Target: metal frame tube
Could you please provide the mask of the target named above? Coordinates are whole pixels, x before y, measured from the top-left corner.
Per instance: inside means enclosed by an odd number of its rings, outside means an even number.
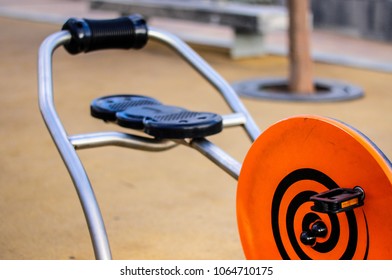
[[[244,125],[246,122],[246,117],[241,113],[232,113],[234,114],[222,115],[223,122],[223,126],[224,128],[237,126],[242,125]]]
[[[75,135],[67,137],[75,149],[84,149],[107,146],[117,146],[153,152],[165,151],[175,147],[178,144],[170,140],[143,137],[126,133],[109,131],[110,132],[100,132]],[[247,121],[241,112],[234,114],[222,115],[224,128],[242,125]]]
[[[161,140],[133,135],[125,133],[117,132],[99,132],[93,133],[70,136],[69,141],[71,142],[75,149],[83,149],[99,147],[108,146],[117,146],[136,149],[146,151],[150,151],[154,152],[163,151],[173,148],[178,145],[176,143],[169,140]]]
[[[53,100],[52,60],[53,52],[61,45],[70,40],[71,36],[68,31],[63,31],[54,34],[46,38],[39,49],[38,64],[38,80],[39,104],[42,116],[66,166],[73,181],[86,218],[93,246],[96,259],[111,259],[111,253],[108,239],[102,216],[94,193],[84,168],[73,146],[68,139],[67,134],[56,112]]]
[[[217,146],[211,142],[204,138],[199,139],[195,139],[190,142],[189,146],[195,149],[205,156],[226,172],[236,180],[238,180],[241,168],[241,164]]]
[[[249,137],[253,142],[260,134],[260,130],[259,128],[247,110],[235,92],[225,79],[224,79],[207,63],[193,50],[189,46],[176,36],[170,33],[154,28],[150,27],[148,32],[149,38],[158,41],[167,45],[173,49],[179,54],[214,87],[220,92],[231,109],[236,113],[242,113],[246,120],[244,127]]]
[[[62,31],[48,36],[40,46],[38,60],[38,80],[39,104],[42,116],[73,181],[88,225],[96,259],[111,259],[111,253],[108,239],[101,212],[90,182],[86,172],[77,154],[76,149],[92,148],[110,145],[132,148],[148,151],[161,151],[171,149],[179,143],[186,144],[200,152],[224,170],[234,178],[238,180],[241,164],[231,157],[217,146],[205,139],[194,139],[189,142],[183,141],[158,140],[119,132],[102,132],[68,136],[55,110],[53,94],[52,63],[53,54],[56,49],[70,40],[72,35],[67,31]],[[149,37],[169,46],[179,54],[211,84],[218,90],[234,113],[223,117],[225,127],[242,125],[252,141],[257,138],[260,132],[258,127],[230,85],[194,51],[179,38],[169,33],[151,28],[148,33]]]

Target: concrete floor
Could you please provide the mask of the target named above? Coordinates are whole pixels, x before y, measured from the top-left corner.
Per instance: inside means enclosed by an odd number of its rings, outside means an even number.
[[[112,147],[79,151],[80,156],[88,173],[101,207],[115,259],[244,259],[237,231],[235,211],[236,181],[195,151],[184,147],[160,153],[151,153]],[[93,252],[83,214],[70,178],[40,116],[37,97],[37,53],[40,44],[46,36],[59,30],[59,25],[0,18],[0,93],[2,102],[0,136],[3,142],[0,149],[0,259],[94,259]],[[89,116],[89,102],[99,96],[114,93],[133,93],[153,96],[168,104],[183,106],[195,110],[212,111],[224,114],[230,112],[219,95],[170,50],[153,43],[140,52],[109,51],[71,57],[61,49],[54,55],[54,84],[57,109],[69,134],[107,130],[118,130],[115,126],[101,122]],[[365,98],[351,101],[326,103],[297,103],[242,99],[262,130],[279,120],[297,114],[317,114],[339,119],[354,126],[370,137],[388,157],[392,159],[392,77],[390,73],[326,64],[316,63],[314,72],[318,78],[337,79],[361,86],[365,91]],[[287,61],[284,57],[272,56],[232,61],[226,54],[198,49],[201,55],[230,82],[256,77],[287,76]],[[251,144],[240,128],[233,128],[209,139],[241,162]]]

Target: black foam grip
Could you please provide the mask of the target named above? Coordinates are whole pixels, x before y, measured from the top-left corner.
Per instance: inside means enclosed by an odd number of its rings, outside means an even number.
[[[80,19],[74,18],[70,18],[63,26],[62,30],[67,30],[70,32],[72,37],[70,41],[64,45],[65,49],[72,54],[77,54],[83,52],[87,52],[105,49],[139,49],[145,46],[148,40],[148,28],[146,23],[142,16],[136,14],[115,19],[105,20]]]

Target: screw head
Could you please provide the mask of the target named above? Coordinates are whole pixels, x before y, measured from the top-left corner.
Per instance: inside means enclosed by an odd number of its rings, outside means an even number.
[[[301,242],[305,245],[313,246],[316,242],[316,236],[310,231],[305,231],[301,233],[300,238]]]
[[[320,221],[316,221],[311,227],[311,230],[313,234],[317,237],[325,237],[327,235],[328,231],[326,226],[324,222]]]

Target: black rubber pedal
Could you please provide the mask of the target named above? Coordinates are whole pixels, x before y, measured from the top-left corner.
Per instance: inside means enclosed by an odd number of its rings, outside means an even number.
[[[180,107],[161,105],[163,104],[148,104],[143,106],[133,107],[123,111],[116,114],[117,124],[124,127],[134,129],[141,129],[139,130],[146,128],[144,123],[146,118],[152,119],[156,116],[161,115],[165,115],[176,114],[187,110]]]
[[[144,129],[144,132],[152,136],[159,138],[181,139],[188,138],[199,138],[209,136],[221,132],[223,128],[222,116],[213,113],[201,112],[192,112],[180,107],[161,105],[147,105],[130,108],[116,114],[118,124],[125,127],[140,129]]]
[[[92,116],[106,121],[116,121],[116,113],[124,111],[131,107],[135,107],[139,106],[157,104],[161,104],[159,101],[153,98],[144,96],[137,95],[123,94],[118,95],[106,96],[98,98],[92,101],[90,107],[90,111]]]

